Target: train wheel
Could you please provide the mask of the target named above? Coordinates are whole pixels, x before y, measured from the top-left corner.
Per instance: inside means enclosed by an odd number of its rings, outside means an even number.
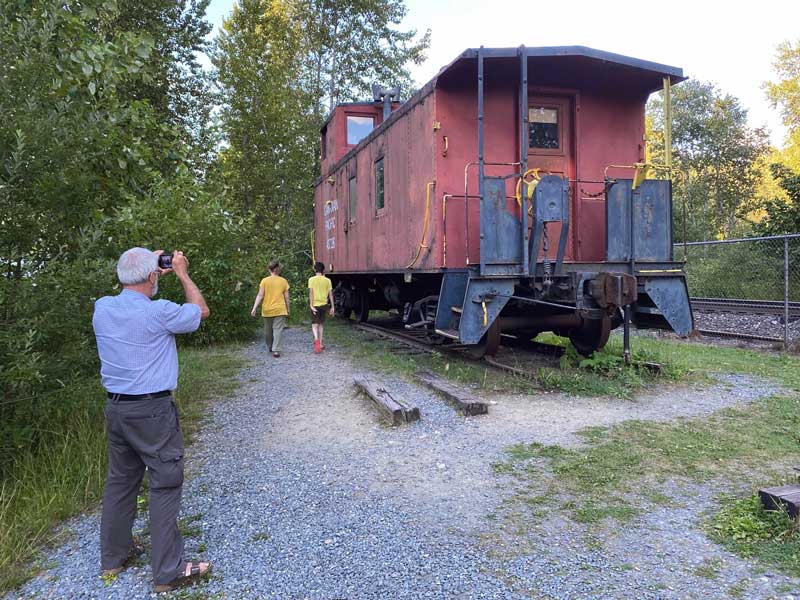
[[[501,337],[500,332],[499,323],[496,319],[481,339],[479,343],[473,346],[468,346],[465,351],[471,357],[475,359],[479,359],[486,355],[493,356],[497,353],[500,345]]]
[[[578,352],[582,355],[588,357],[595,351],[605,346],[608,340],[611,329],[611,318],[607,316],[601,319],[584,320],[584,325],[579,329],[572,330],[569,335],[569,339]]]
[[[336,316],[345,320],[349,320],[353,312],[352,307],[346,306],[345,304],[347,300],[347,294],[342,287],[342,282],[333,290],[333,295],[334,307]]]
[[[354,312],[355,320],[360,323],[368,321],[369,315],[369,301],[367,292],[358,288],[356,291],[357,297],[357,306]]]
[[[353,312],[352,307],[347,307],[337,301],[336,295],[334,295],[334,307],[336,316],[345,320],[349,320]]]

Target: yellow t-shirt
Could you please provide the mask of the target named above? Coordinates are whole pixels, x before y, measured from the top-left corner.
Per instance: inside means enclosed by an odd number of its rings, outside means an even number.
[[[270,276],[261,280],[259,288],[264,292],[261,308],[262,317],[288,316],[288,312],[284,298],[284,294],[288,291],[289,287],[287,280],[280,276]]]
[[[313,290],[313,307],[322,306],[328,303],[328,297],[329,293],[332,289],[332,284],[331,280],[323,275],[315,275],[308,279],[308,288]]]

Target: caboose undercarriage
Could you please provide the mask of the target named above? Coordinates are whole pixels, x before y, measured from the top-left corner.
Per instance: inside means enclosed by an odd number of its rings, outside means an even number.
[[[630,265],[625,263],[570,264],[564,274],[547,279],[543,276],[516,278],[481,277],[475,269],[453,270],[425,273],[352,273],[331,275],[335,283],[334,296],[337,312],[346,318],[351,317],[361,322],[368,320],[370,310],[399,310],[406,328],[427,328],[430,333],[474,347],[473,355],[494,354],[500,345],[525,345],[540,333],[550,331],[569,338],[579,352],[587,356],[606,345],[610,332],[623,324],[623,306],[632,305],[631,318],[636,327],[670,329],[684,336],[692,330],[692,317],[683,277],[675,275],[681,263],[648,263],[637,264],[637,270],[649,272],[635,277],[626,272]]]

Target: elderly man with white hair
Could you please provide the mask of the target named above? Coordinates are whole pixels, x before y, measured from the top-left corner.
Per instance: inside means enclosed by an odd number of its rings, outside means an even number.
[[[210,313],[202,294],[188,274],[189,260],[179,251],[173,252],[171,268],[159,268],[160,251],[132,248],[121,255],[117,267],[118,279],[124,288],[119,295],[100,298],[95,305],[93,323],[101,365],[101,381],[109,396],[105,411],[108,436],[108,474],[104,492],[101,525],[101,564],[105,577],[120,574],[134,553],[132,528],[136,513],[138,493],[146,466],[149,473],[150,503],[151,561],[156,592],[169,591],[210,572],[211,563],[183,560],[183,540],[177,525],[183,480],[183,438],[171,392],[177,387],[178,363],[175,335],[193,332]],[[174,272],[183,286],[186,304],[178,304],[164,299],[152,300],[158,289],[159,277]]]

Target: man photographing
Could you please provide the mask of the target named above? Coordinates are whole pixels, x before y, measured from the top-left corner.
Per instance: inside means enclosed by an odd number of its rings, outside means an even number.
[[[210,313],[201,292],[188,275],[189,261],[180,250],[172,253],[171,266],[162,251],[133,248],[121,254],[117,267],[118,278],[123,287],[121,294],[100,298],[95,304],[93,323],[101,365],[101,379],[108,396],[105,412],[108,437],[108,474],[104,492],[101,525],[101,563],[104,576],[120,574],[133,553],[132,527],[136,514],[138,493],[146,466],[149,473],[150,501],[151,561],[156,592],[168,591],[210,572],[210,563],[183,560],[183,540],[177,525],[183,481],[183,439],[171,391],[177,387],[178,363],[175,335],[195,331]],[[183,287],[186,303],[181,305],[167,300],[152,300],[158,289],[159,277],[175,272]]]

